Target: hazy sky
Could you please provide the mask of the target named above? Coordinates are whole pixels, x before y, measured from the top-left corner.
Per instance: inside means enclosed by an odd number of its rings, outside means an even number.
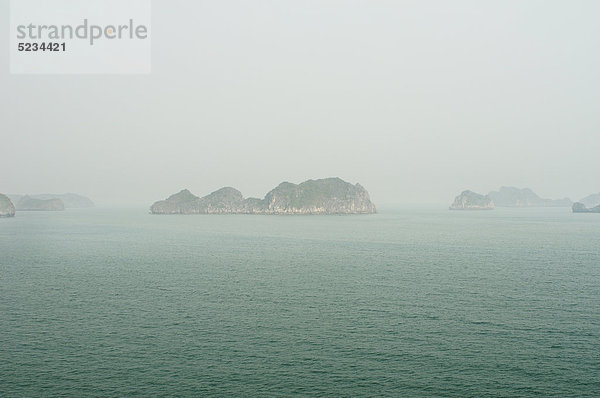
[[[597,166],[600,152],[600,1],[347,1],[316,0],[276,1],[153,1],[152,46],[152,75],[9,75],[8,49],[9,1],[0,2],[0,76],[0,193],[78,192],[102,203],[138,203],[145,206],[185,187],[202,196],[222,186],[235,186],[247,196],[261,196],[282,181],[300,182],[310,178],[336,176],[367,187],[375,204],[422,202],[448,203],[464,188],[485,193],[502,185],[530,187],[542,196],[578,198],[600,190]]]

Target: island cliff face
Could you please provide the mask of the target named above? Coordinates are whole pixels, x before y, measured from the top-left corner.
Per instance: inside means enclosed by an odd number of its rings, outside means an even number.
[[[600,205],[590,208],[586,207],[583,203],[578,202],[573,204],[572,209],[573,213],[600,213]]]
[[[493,201],[496,206],[501,207],[570,207],[573,203],[569,198],[557,199],[557,200],[541,198],[529,188],[521,189],[513,187],[502,187],[497,191],[491,191],[488,195]]]
[[[493,210],[495,206],[494,202],[489,196],[476,193],[469,190],[464,190],[461,194],[457,196],[452,204],[449,209],[452,210]]]
[[[59,199],[49,199],[45,200],[39,199],[35,199],[28,196],[23,196],[19,201],[16,206],[17,210],[22,211],[61,211],[65,210],[64,203]]]
[[[229,187],[222,188],[204,197],[199,198],[187,190],[183,190],[171,196],[165,200],[154,203],[150,209],[152,214],[369,214],[376,213],[375,205],[370,201],[368,192],[359,184],[353,185],[338,178],[329,178],[317,180],[309,180],[300,184],[294,184],[287,182],[282,183],[266,195],[264,199],[252,198],[245,199],[239,190]]]
[[[0,194],[0,217],[4,218],[5,217],[14,217],[16,212],[15,206],[14,206],[12,202],[6,195],[2,194]]]

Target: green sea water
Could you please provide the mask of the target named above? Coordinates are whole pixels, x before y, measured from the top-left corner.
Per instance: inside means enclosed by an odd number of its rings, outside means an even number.
[[[97,209],[56,212],[19,212],[14,219],[0,219],[0,397],[70,396],[213,396],[217,397],[312,396],[355,397],[369,396],[446,397],[600,397],[600,214],[573,214],[567,209],[499,209],[487,212],[451,212],[443,207],[382,209],[378,215],[350,216],[151,216],[146,209]]]

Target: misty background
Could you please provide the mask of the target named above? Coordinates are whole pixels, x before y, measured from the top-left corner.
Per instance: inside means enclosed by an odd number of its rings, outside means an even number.
[[[597,170],[600,139],[598,108],[600,103],[600,1],[331,1],[152,1],[152,75],[10,75],[8,55],[9,1],[0,2],[0,86],[0,193],[81,193],[101,204],[149,204],[187,187],[200,197],[223,186],[234,186],[246,196],[260,197],[283,180],[297,183],[307,179],[334,176],[365,186],[376,204],[428,202],[448,204],[464,188],[486,193],[503,185],[530,187],[542,197],[577,199],[600,190]]]

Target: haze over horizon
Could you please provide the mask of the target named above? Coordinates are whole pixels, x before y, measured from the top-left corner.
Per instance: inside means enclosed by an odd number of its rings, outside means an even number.
[[[393,1],[215,2],[153,1],[152,44],[152,75],[9,75],[8,35],[0,35],[0,117],[3,122],[0,193],[82,193],[98,203],[132,203],[148,205],[186,187],[201,197],[223,186],[234,186],[246,196],[261,197],[282,181],[294,182],[335,176],[365,186],[375,204],[408,203],[448,203],[465,188],[485,194],[502,186],[529,187],[542,197],[579,199],[600,190],[596,169],[600,143],[598,108],[600,97],[600,25],[596,22],[600,3],[589,1],[506,1],[493,4],[474,1],[439,2]],[[9,30],[9,1],[0,0],[0,30]]]

